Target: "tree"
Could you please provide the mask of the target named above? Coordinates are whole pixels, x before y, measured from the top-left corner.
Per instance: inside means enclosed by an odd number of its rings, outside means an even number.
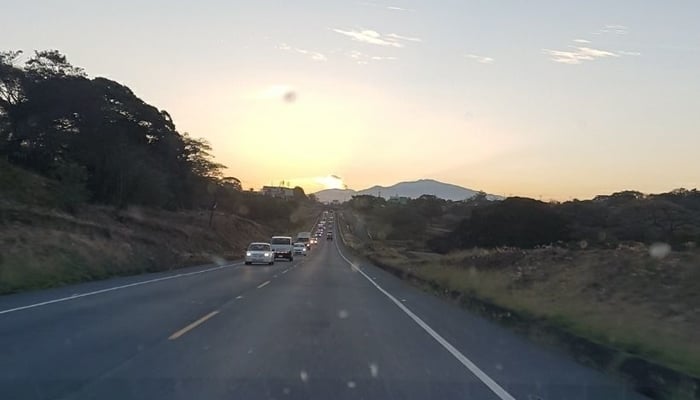
[[[169,207],[193,207],[202,205],[208,186],[218,183],[223,165],[214,162],[208,142],[179,133],[168,113],[144,102],[127,87],[109,79],[101,78],[88,79],[83,70],[70,64],[65,56],[56,50],[38,51],[22,65],[18,65],[19,51],[0,53],[0,154],[9,161],[48,176],[59,168],[84,171],[86,187],[93,201],[121,206],[139,204]]]
[[[302,201],[307,200],[307,197],[305,193],[303,188],[299,186],[297,186],[293,188],[293,196],[295,200]]]
[[[226,185],[227,185],[232,189],[237,191],[241,191],[242,190],[242,186],[241,182],[238,178],[234,177],[224,177],[223,179],[222,177],[222,182]]]
[[[556,211],[553,206],[533,199],[513,197],[487,206],[478,207],[473,210],[470,218],[463,220],[455,230],[440,242],[434,240],[432,245],[439,245],[438,251],[444,251],[455,248],[510,246],[514,247],[531,248],[535,246],[568,240],[570,236],[570,222]]]
[[[41,51],[35,51],[35,55],[26,62],[26,71],[33,79],[47,79],[51,78],[72,76],[81,77],[87,77],[83,69],[72,65],[68,62],[67,57],[57,50],[45,50]]]

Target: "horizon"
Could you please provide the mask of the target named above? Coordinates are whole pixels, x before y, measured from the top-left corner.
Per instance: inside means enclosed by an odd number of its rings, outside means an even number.
[[[528,196],[511,193],[507,194],[499,193],[492,193],[484,191],[487,195],[499,196],[504,198],[519,197],[529,198],[546,202],[555,201],[562,202],[574,200],[591,200],[596,197],[610,195],[615,193],[628,191],[639,192],[645,195],[653,195],[667,193],[677,189],[698,190],[698,187],[688,187],[686,188],[673,188],[656,192],[645,192],[637,190],[633,188],[627,188],[606,193],[598,193],[589,197],[570,197],[565,199],[545,198],[541,196]],[[321,189],[316,191],[308,192],[304,189],[307,194],[314,194],[326,191],[344,191],[359,192],[368,190],[378,186],[384,188],[400,184],[407,184],[423,181],[429,181],[441,184],[456,186],[462,189],[470,190],[478,192],[483,190],[463,186],[448,182],[444,182],[433,178],[420,178],[412,180],[396,182],[392,184],[376,184],[360,189],[352,188],[348,187],[344,188],[329,188]]]
[[[423,177],[503,196],[513,195],[562,201],[628,190],[650,193],[698,187],[700,171],[695,153],[700,146],[699,81],[700,45],[688,38],[700,38],[700,26],[694,23],[700,5],[689,1],[672,7],[657,3],[591,1],[584,4],[447,2],[433,5],[417,0],[336,3],[308,0],[290,4],[264,0],[250,4],[204,1],[193,4],[154,1],[147,4],[128,0],[118,6],[75,0],[60,5],[46,0],[10,5],[10,17],[1,29],[0,49],[58,49],[91,77],[102,76],[128,85],[141,99],[171,114],[179,130],[210,141],[216,161],[228,166],[224,174],[240,178],[246,190],[285,181],[310,193],[326,188],[386,186]],[[258,156],[260,146],[280,144],[284,149],[267,158]],[[41,30],[26,30],[29,23],[45,27]]]

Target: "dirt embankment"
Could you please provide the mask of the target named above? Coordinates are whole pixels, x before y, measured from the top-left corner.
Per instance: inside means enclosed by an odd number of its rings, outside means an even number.
[[[51,287],[76,282],[106,278],[112,276],[158,271],[192,265],[223,262],[223,260],[240,258],[249,242],[259,240],[266,240],[274,233],[292,233],[298,227],[309,225],[313,213],[311,209],[299,210],[288,223],[266,226],[238,216],[216,213],[210,227],[208,211],[173,212],[135,207],[120,211],[110,207],[86,206],[72,214],[33,205],[22,205],[14,202],[0,201],[0,293],[9,293],[22,290]]]
[[[696,250],[678,251],[652,249],[640,244],[622,246],[617,249],[568,249],[552,247],[532,250],[505,248],[488,250],[478,249],[457,252],[446,255],[416,251],[416,246],[406,242],[365,240],[352,233],[353,225],[344,223],[347,243],[362,255],[395,274],[453,298],[538,339],[562,346],[572,351],[579,360],[630,379],[641,390],[656,398],[695,398],[700,396],[700,347],[697,342],[700,325],[700,252]]]

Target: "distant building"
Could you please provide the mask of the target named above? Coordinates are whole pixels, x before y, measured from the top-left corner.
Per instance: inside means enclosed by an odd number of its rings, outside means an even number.
[[[291,188],[282,187],[274,186],[263,186],[261,193],[266,196],[277,198],[289,199],[294,197],[294,190]]]
[[[410,199],[409,197],[403,196],[391,196],[388,201],[388,202],[392,203],[396,203],[404,205],[407,204]]]

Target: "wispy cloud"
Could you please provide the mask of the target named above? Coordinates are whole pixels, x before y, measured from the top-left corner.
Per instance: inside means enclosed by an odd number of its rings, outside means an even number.
[[[566,49],[562,50],[542,49],[543,53],[549,56],[551,61],[559,63],[574,65],[581,64],[584,62],[605,58],[614,58],[624,56],[638,56],[642,54],[638,52],[619,50],[615,51],[605,50],[592,47],[591,41],[584,39],[573,39],[574,45],[569,45]]]
[[[606,34],[625,35],[629,33],[629,28],[624,25],[613,24],[609,24],[591,34],[597,35]]]
[[[628,56],[640,56],[641,54],[640,52],[632,51],[625,51],[621,50],[617,52],[618,54]]]
[[[411,12],[416,11],[413,9],[406,8],[395,6],[386,6],[385,8],[389,10]]]
[[[484,56],[473,54],[468,54],[467,53],[466,58],[470,59],[482,64],[492,64],[495,60],[491,57]]]
[[[399,35],[394,33],[390,33],[386,35],[386,36],[393,39],[406,41],[417,42],[422,42],[422,39],[414,37],[410,37]]]
[[[574,65],[582,63],[586,61],[591,61],[602,58],[613,57],[619,57],[619,55],[613,52],[594,48],[586,47],[569,46],[570,50],[558,50],[542,49],[543,53],[550,56],[550,60],[559,63]]]
[[[409,12],[413,12],[416,10],[414,9],[408,8],[395,5],[385,5],[377,3],[369,2],[360,2],[356,4],[358,4],[364,6],[366,6],[378,8],[382,8],[388,10],[394,11]]]
[[[347,36],[356,41],[364,43],[377,45],[381,46],[401,48],[405,46],[404,42],[408,41],[413,42],[420,42],[421,38],[410,37],[399,35],[394,33],[384,34],[384,35],[376,31],[364,29],[365,30],[345,30],[334,28],[333,31],[340,34]]]
[[[323,54],[319,52],[293,47],[285,43],[283,43],[278,46],[279,49],[286,51],[294,52],[305,55],[315,61],[324,62],[329,59]]]
[[[386,61],[397,60],[397,57],[389,56],[383,56],[369,55],[356,50],[353,50],[346,53],[347,56],[352,59],[358,64],[363,65],[367,65],[371,61]]]

